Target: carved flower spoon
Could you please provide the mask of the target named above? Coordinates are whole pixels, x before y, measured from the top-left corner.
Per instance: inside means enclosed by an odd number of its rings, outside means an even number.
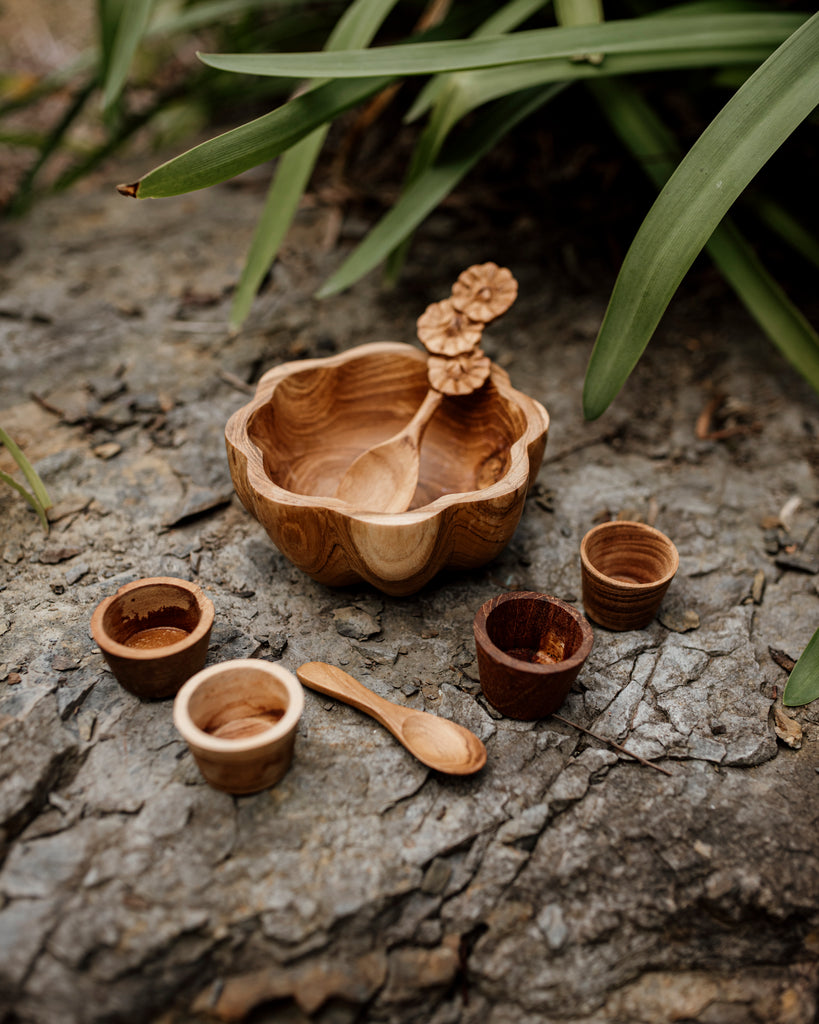
[[[451,358],[430,356],[428,360],[429,389],[423,401],[408,424],[395,435],[360,454],[345,472],[336,491],[336,496],[363,511],[393,513],[406,511],[410,505],[418,484],[420,465],[420,447],[425,429],[444,397],[470,394],[483,384],[490,374],[490,360],[479,350],[471,350]]]
[[[420,444],[426,427],[442,399],[443,395],[431,388],[410,422],[399,432],[387,440],[365,451],[355,459],[345,473],[336,491],[336,496],[364,511],[393,513],[407,511],[417,487],[420,465]]]
[[[319,692],[336,698],[370,715],[387,729],[422,763],[435,770],[451,774],[464,775],[476,772],[484,766],[487,756],[484,744],[470,731],[454,722],[420,711],[395,704],[380,697],[340,668],[321,662],[309,662],[297,668],[297,676],[304,685]]]

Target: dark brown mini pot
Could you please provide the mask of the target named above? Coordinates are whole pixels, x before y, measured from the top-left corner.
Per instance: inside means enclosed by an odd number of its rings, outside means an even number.
[[[623,631],[644,628],[654,619],[669,585],[679,566],[679,555],[673,542],[660,531],[643,523],[624,521],[613,521],[597,525],[585,535],[581,543],[582,592],[585,612],[596,623],[612,630]]]
[[[91,632],[105,659],[119,683],[128,691],[142,698],[164,698],[174,695],[186,680],[204,667],[214,615],[214,606],[198,585],[181,579],[157,577],[138,580],[125,585],[98,605],[91,618]]]
[[[592,647],[593,635],[589,622],[574,607],[554,597],[534,592],[510,592],[487,601],[477,612],[473,625],[481,686],[485,697],[496,710],[511,718],[531,720],[545,717],[560,708]]]

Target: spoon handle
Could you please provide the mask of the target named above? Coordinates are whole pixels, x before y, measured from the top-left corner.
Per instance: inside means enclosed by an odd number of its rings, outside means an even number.
[[[419,448],[425,430],[432,416],[441,404],[444,395],[431,388],[427,392],[426,396],[409,423],[400,433],[413,441],[414,447]]]
[[[304,685],[319,692],[336,698],[370,715],[387,729],[403,743],[401,732],[401,724],[406,717],[417,712],[385,700],[366,687],[353,677],[336,666],[320,662],[309,662],[297,668],[297,676]]]

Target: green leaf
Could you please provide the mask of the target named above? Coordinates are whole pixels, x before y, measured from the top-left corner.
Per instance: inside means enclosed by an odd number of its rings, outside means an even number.
[[[472,107],[467,73],[439,75],[430,81],[420,93],[405,120],[409,122],[434,103],[431,116],[414,150],[404,184],[404,189],[433,164],[445,140],[456,123]],[[545,5],[545,0],[511,0],[476,29],[471,38],[494,37],[511,31]],[[388,258],[385,279],[390,284],[397,280],[406,257],[411,239],[409,234]]]
[[[47,533],[49,529],[48,520],[43,507],[37,500],[37,499],[5,472],[0,471],[0,479],[18,492],[31,506],[36,511],[45,532]]]
[[[151,36],[171,33],[188,32],[210,25],[224,22],[228,19],[262,9],[270,11],[272,8],[297,9],[304,6],[304,0],[205,0],[177,11],[171,11],[161,19],[157,18],[149,32]]]
[[[48,522],[45,511],[53,504],[39,476],[23,452],[6,431],[0,428],[0,444],[5,446],[19,467],[34,493],[30,493],[5,472],[0,472],[0,478],[24,497],[27,502],[34,508],[38,515],[44,530],[48,532]]]
[[[743,303],[774,344],[815,391],[819,392],[819,335],[774,279],[767,273],[752,247],[729,220],[715,230],[707,245],[707,251]]]
[[[778,235],[806,260],[819,270],[819,241],[811,230],[778,203],[766,196],[755,195],[748,198],[755,215],[772,231]]]
[[[244,321],[262,281],[272,264],[308,183],[328,130],[326,126],[317,129],[286,152],[279,163],[256,228],[231,307],[231,327],[237,329]],[[398,0],[357,0],[347,10],[328,39],[327,49],[335,49],[367,45]]]
[[[798,30],[748,79],[702,134],[672,176],[642,224],[624,260],[587,370],[583,399],[585,416],[591,420],[602,414],[619,391],[641,355],[679,283],[732,203],[790,133],[812,112],[819,94],[819,15],[815,15]]]
[[[0,428],[0,443],[5,446],[23,473],[35,496],[44,508],[49,508],[52,504],[47,491],[39,476],[23,452],[6,431]]]
[[[250,74],[329,78],[358,78],[379,75],[399,76],[433,74],[558,58],[569,58],[578,53],[601,52],[605,54],[702,49],[754,45],[777,45],[806,20],[801,14],[778,13],[740,14],[706,14],[696,17],[640,18],[611,21],[599,25],[557,27],[516,32],[506,36],[397,45],[338,53],[200,54],[200,59],[210,66],[221,70]]]
[[[103,39],[110,48],[106,50],[104,63],[106,68],[103,86],[103,107],[106,111],[112,107],[119,95],[126,81],[133,57],[145,33],[156,0],[128,0],[121,5],[112,40],[108,43],[112,27],[110,12],[106,17],[103,33]]]
[[[748,310],[790,363],[819,391],[819,336],[777,283],[767,272],[751,246],[727,216],[715,230],[705,247],[707,252]],[[672,174],[679,160],[675,138],[655,114],[638,92],[623,80],[605,83],[590,83],[589,88],[615,130],[641,163],[646,173],[660,190]]]
[[[549,0],[511,0],[504,7],[497,11],[472,33],[472,38],[484,38],[504,34],[513,30],[546,5]],[[406,123],[411,123],[419,117],[436,102],[444,91],[457,87],[457,75],[447,76],[439,75],[427,83],[416,98],[405,118]]]
[[[389,84],[390,79],[366,79],[329,83],[300,95],[265,115],[205,142],[155,168],[133,185],[118,186],[121,192],[142,199],[172,196],[217,184],[277,156],[307,136],[315,129]]]
[[[370,270],[415,229],[473,166],[513,127],[558,93],[563,87],[558,84],[546,88],[534,89],[498,102],[480,122],[470,128],[441,154],[440,160],[411,183],[397,202],[316,294],[320,299],[343,290]]]
[[[819,629],[817,629],[790,674],[783,695],[783,704],[790,707],[803,705],[819,698]]]
[[[506,95],[521,93],[527,88],[604,77],[608,80],[618,76],[667,68],[671,59],[676,67],[696,67],[703,64],[720,63],[733,59],[758,62],[765,59],[767,52],[758,52],[755,47],[752,51],[684,51],[678,54],[648,53],[610,56],[600,68],[584,62],[560,61],[541,62],[458,74],[452,78],[453,87],[448,90],[435,111],[426,132],[437,143],[442,142],[457,120],[477,106]],[[387,279],[394,280],[400,267],[402,252],[401,244],[422,221],[424,217],[392,220],[388,213],[390,233],[395,238],[396,254],[389,257]],[[358,277],[345,278],[344,284],[337,288],[330,286],[336,279],[335,274],[317,294],[324,296],[352,284]],[[413,201],[425,216],[435,207],[426,205],[427,197],[414,189],[412,193]],[[381,241],[383,237],[379,231],[378,258],[362,260],[362,275],[383,258]],[[412,225],[404,235],[397,227],[398,223],[407,224],[412,220]],[[454,187],[455,183],[443,190],[441,199]],[[368,254],[368,238],[362,245],[362,250]],[[609,84],[600,87],[607,90]]]

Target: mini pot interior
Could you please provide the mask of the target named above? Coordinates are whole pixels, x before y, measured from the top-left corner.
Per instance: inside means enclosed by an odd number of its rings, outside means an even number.
[[[635,529],[634,525],[624,522],[608,524],[589,533],[583,544],[583,551],[587,562],[598,574],[618,583],[632,584],[636,586],[655,585],[672,576],[676,570],[678,562],[673,546],[659,531]]]
[[[249,417],[248,437],[261,450],[265,470],[271,481],[287,491],[314,497],[334,497],[341,477],[358,455],[401,430],[420,406],[428,390],[425,360],[394,353],[373,353],[330,366],[318,366],[295,372],[278,382],[269,400]],[[499,481],[511,467],[510,449],[528,428],[524,412],[515,402],[502,395],[491,381],[472,395],[444,399],[425,432],[421,449],[419,483],[410,508],[420,508],[445,494],[479,491]]]
[[[190,696],[187,705],[188,715],[196,728],[216,739],[242,741],[274,729],[283,719],[291,704],[290,694],[284,682],[265,671],[252,667],[228,668],[201,681]]]
[[[584,643],[584,632],[579,621],[560,605],[542,599],[522,597],[500,603],[490,610],[486,618],[486,634],[497,649],[515,660],[536,665],[560,664],[580,653]]]
[[[126,645],[137,634],[149,629],[164,627],[178,628],[191,635],[199,624],[202,613],[194,593],[180,586],[168,583],[149,583],[143,586],[115,596],[106,609],[102,617],[102,628],[107,639],[119,644]]]

